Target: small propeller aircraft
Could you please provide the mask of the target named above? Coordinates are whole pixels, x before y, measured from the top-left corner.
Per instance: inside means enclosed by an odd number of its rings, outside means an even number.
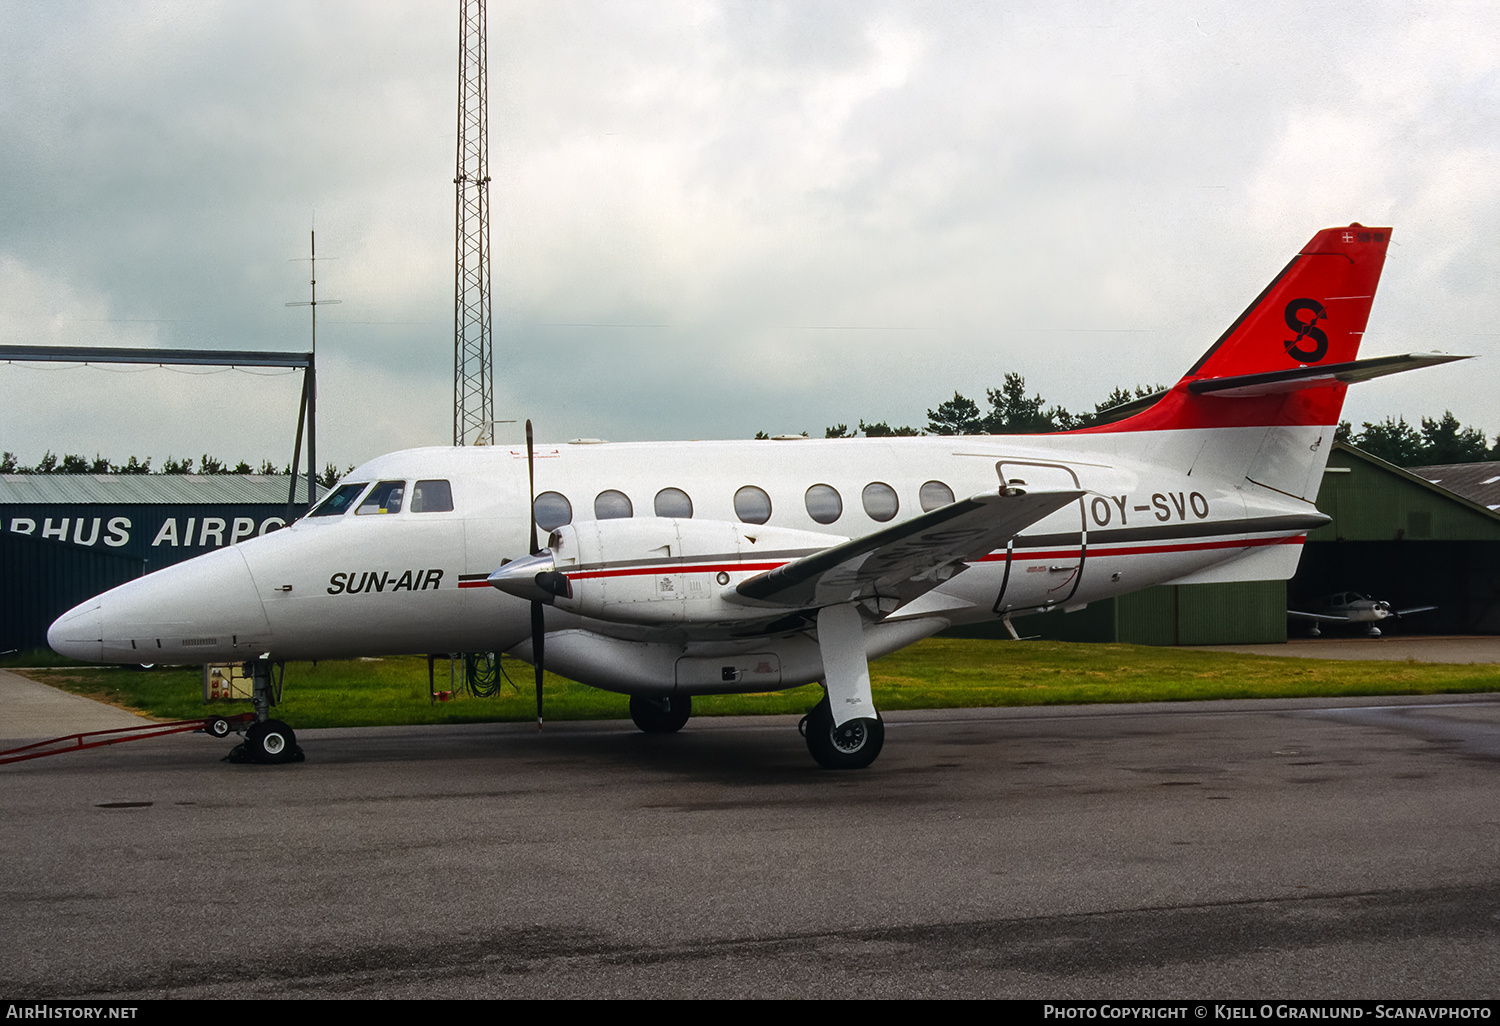
[[[1320,624],[1368,624],[1364,634],[1374,638],[1382,637],[1382,633],[1375,623],[1390,618],[1397,618],[1438,609],[1431,605],[1395,610],[1389,601],[1376,600],[1358,592],[1348,591],[1327,596],[1317,603],[1318,613],[1288,610],[1287,617],[1311,622],[1308,634],[1314,637],[1321,636]]]
[[[1424,353],[1356,359],[1391,232],[1354,225],[1320,231],[1174,386],[1115,422],[1050,435],[650,443],[534,443],[529,423],[525,446],[417,449],[379,457],[350,472],[307,516],[287,528],[156,572],[83,603],[53,623],[48,642],[66,656],[104,662],[246,661],[254,670],[256,720],[246,731],[246,746],[262,761],[279,761],[296,748],[292,728],[270,717],[272,668],[285,661],[405,653],[504,651],[535,664],[540,723],[543,667],[584,683],[630,695],[631,718],[646,732],[671,732],[687,723],[693,695],[761,692],[820,682],[825,694],[803,723],[810,753],[826,768],[867,767],[883,746],[884,728],[871,696],[867,661],[951,626],[1085,604],[1156,584],[1285,579],[1295,571],[1306,532],[1329,520],[1313,506],[1348,383],[1461,358]]]

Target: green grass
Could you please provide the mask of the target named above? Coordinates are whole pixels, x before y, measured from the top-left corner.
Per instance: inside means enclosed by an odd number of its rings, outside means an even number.
[[[1126,645],[945,639],[928,639],[870,664],[875,703],[884,710],[1245,698],[1454,693],[1500,689],[1495,666],[1399,662],[1318,660]],[[531,720],[536,713],[531,667],[518,661],[504,661],[514,686],[503,684],[499,697],[434,703],[429,701],[424,657],[288,664],[283,699],[276,715],[299,728]],[[187,719],[205,715],[199,669],[166,669],[144,672],[107,667],[30,668],[26,674],[34,679],[160,719]],[[544,684],[547,718],[560,720],[628,717],[628,699],[548,675]],[[694,715],[803,713],[822,695],[819,687],[813,685],[765,694],[695,697]],[[447,688],[447,665],[438,663],[438,688]],[[226,712],[249,711],[246,702],[216,707]]]
[[[0,668],[22,668],[76,666],[83,665],[74,660],[56,653],[47,648],[10,652],[0,656]]]

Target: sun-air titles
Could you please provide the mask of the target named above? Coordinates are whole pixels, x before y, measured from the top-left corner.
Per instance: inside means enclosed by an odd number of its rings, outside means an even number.
[[[418,591],[439,588],[444,572],[440,569],[420,569],[399,571],[360,571],[335,573],[330,577],[327,593],[331,595]]]

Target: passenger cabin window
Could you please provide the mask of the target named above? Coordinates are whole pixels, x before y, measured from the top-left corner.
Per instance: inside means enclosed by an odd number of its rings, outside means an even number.
[[[549,491],[536,496],[533,507],[534,517],[538,526],[547,532],[570,523],[573,515],[570,502],[561,493]]]
[[[670,518],[693,518],[693,506],[691,498],[683,490],[672,487],[667,487],[658,492],[654,501],[654,512],[657,517]]]
[[[402,481],[382,481],[372,488],[356,511],[356,515],[377,514],[391,514],[401,512],[406,484]]]
[[[939,481],[928,481],[921,486],[919,493],[920,504],[923,511],[928,512],[949,504],[955,501],[953,492],[947,485]]]
[[[617,519],[624,519],[633,517],[633,506],[629,498],[622,492],[613,489],[600,492],[594,500],[594,514],[596,520]]]
[[[842,513],[842,500],[837,490],[826,484],[815,484],[809,488],[805,494],[805,506],[810,517],[819,524],[830,524],[838,520]]]
[[[886,522],[892,520],[899,510],[899,501],[895,490],[890,486],[882,482],[872,482],[863,489],[861,497],[864,510],[870,518],[879,522]]]
[[[326,496],[308,515],[312,517],[338,516],[348,511],[354,504],[360,495],[368,486],[368,482],[344,484]]]
[[[771,502],[767,493],[761,488],[754,486],[743,486],[734,494],[734,509],[737,516],[742,522],[753,524],[765,524],[771,517]]]
[[[450,483],[446,480],[418,480],[414,488],[409,508],[412,513],[453,511],[453,504]]]

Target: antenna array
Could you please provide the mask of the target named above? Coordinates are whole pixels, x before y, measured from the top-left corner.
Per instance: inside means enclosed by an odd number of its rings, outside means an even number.
[[[490,261],[489,256],[489,181],[487,158],[486,0],[460,0],[459,54],[460,58],[456,177],[456,233],[454,415],[453,444],[462,445],[492,441],[489,435],[494,421],[493,398]]]

